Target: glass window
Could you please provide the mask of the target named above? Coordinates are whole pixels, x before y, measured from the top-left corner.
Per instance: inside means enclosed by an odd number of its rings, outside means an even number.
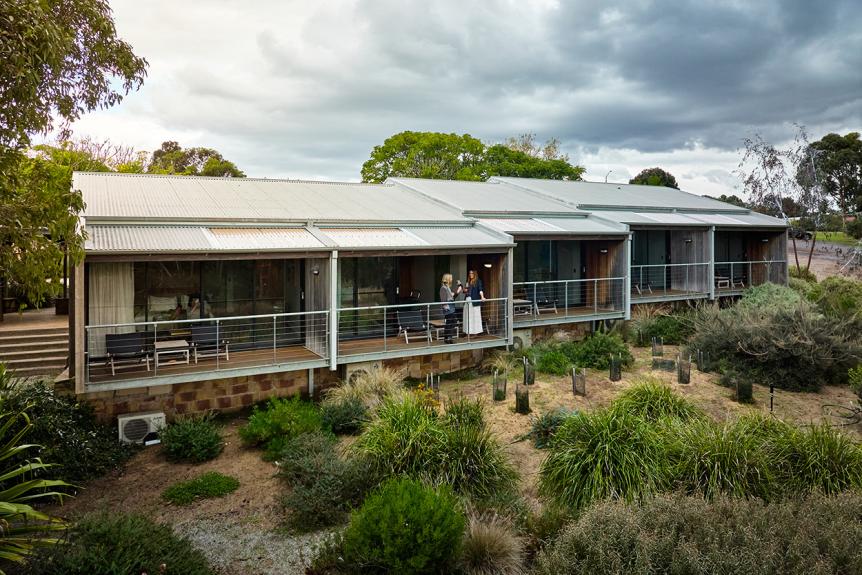
[[[177,319],[195,319],[201,317],[200,302],[200,276],[198,262],[149,262],[147,266],[145,277],[146,286],[145,297],[148,319],[152,321],[157,321]]]

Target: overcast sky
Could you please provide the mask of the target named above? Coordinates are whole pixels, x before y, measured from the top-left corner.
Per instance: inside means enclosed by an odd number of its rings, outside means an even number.
[[[113,109],[90,114],[75,125],[75,132],[152,151],[164,140],[216,148],[251,176],[355,180],[372,147],[400,130],[468,133],[489,143],[529,131],[542,140],[557,136],[573,162],[585,166],[590,180],[624,182],[645,167],[660,166],[672,172],[686,191],[714,195],[733,192],[741,138],[756,131],[777,142],[790,137],[794,121],[806,125],[815,140],[831,130],[843,133],[862,129],[862,7],[859,0],[623,2],[535,0],[229,1],[112,1],[118,33],[151,63],[144,87]]]

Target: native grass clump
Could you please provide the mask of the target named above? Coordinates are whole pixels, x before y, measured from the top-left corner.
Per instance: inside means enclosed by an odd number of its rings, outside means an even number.
[[[536,367],[539,372],[560,376],[570,374],[573,367],[605,370],[609,368],[611,358],[619,358],[623,366],[631,366],[634,359],[628,347],[621,337],[617,333],[597,332],[581,341],[569,341],[561,342],[551,341],[536,345],[526,350],[525,354],[536,363]]]
[[[450,403],[447,412],[442,413],[413,393],[396,399],[387,399],[378,408],[376,417],[350,448],[353,455],[367,458],[380,473],[389,476],[403,475],[425,480],[432,484],[450,485],[457,493],[467,494],[480,498],[490,496],[513,485],[516,474],[499,444],[485,424],[482,404],[463,399]]]

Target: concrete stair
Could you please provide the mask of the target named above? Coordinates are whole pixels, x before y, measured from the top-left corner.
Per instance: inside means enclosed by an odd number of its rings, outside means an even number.
[[[67,360],[69,343],[68,328],[64,327],[22,327],[0,331],[0,362],[4,362],[9,370],[19,377],[46,376],[54,376],[63,371]]]

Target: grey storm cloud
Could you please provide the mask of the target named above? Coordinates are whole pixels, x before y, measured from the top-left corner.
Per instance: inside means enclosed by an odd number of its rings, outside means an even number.
[[[161,0],[142,15],[134,3],[114,2],[118,28],[151,63],[150,78],[128,114],[144,115],[163,130],[195,135],[187,144],[217,147],[252,175],[297,175],[355,179],[371,148],[392,134],[406,129],[469,133],[488,142],[527,132],[560,139],[573,158],[607,148],[629,149],[645,154],[668,153],[698,145],[723,151],[737,149],[742,138],[756,130],[776,140],[789,137],[792,121],[807,125],[813,135],[862,125],[862,11],[857,0],[725,2],[579,1],[408,1],[192,3],[184,20],[158,16],[182,11]],[[699,172],[708,181],[725,184],[731,181],[712,166]]]

